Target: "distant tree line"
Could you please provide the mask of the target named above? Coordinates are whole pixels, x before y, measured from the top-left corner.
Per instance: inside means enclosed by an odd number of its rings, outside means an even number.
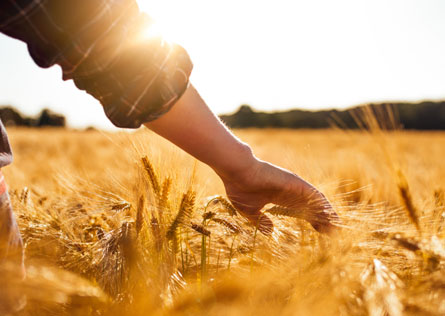
[[[426,101],[419,103],[384,103],[363,105],[340,111],[335,109],[330,110],[310,111],[297,109],[279,112],[257,112],[248,105],[243,105],[233,114],[219,116],[231,128],[300,128],[317,129],[335,127],[351,129],[367,128],[376,123],[380,128],[389,129],[398,128],[422,130],[445,130],[445,101],[437,102]],[[29,117],[22,114],[10,106],[0,107],[0,118],[5,126],[17,126],[40,127],[48,126],[59,127],[66,127],[66,120],[64,116],[44,108],[36,117]]]
[[[0,118],[5,126],[15,126],[38,127],[44,127],[48,126],[57,127],[66,127],[66,120],[64,116],[53,112],[48,109],[44,109],[35,117],[29,117],[22,114],[11,106],[4,106],[0,108]]]
[[[299,109],[279,112],[260,112],[256,111],[247,105],[242,105],[235,114],[227,115],[221,115],[220,117],[229,127],[236,128],[247,128],[251,127],[260,128],[307,128],[312,129],[327,128],[335,126],[348,129],[367,128],[374,124],[378,124],[381,128],[388,129],[398,128],[424,130],[445,130],[445,101],[437,102],[428,102],[417,103],[384,103],[363,105],[340,111],[335,109],[329,110],[316,111],[298,110]]]

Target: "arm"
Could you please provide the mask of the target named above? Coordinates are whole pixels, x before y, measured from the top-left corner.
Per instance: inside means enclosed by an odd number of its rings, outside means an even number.
[[[188,54],[180,46],[167,44],[157,37],[145,41],[141,35],[150,22],[148,17],[140,14],[135,0],[113,2],[105,7],[103,1],[83,1],[81,6],[73,1],[69,7],[59,1],[52,0],[39,3],[29,16],[22,15],[25,10],[13,1],[8,1],[4,4],[11,9],[14,23],[0,23],[0,32],[25,41],[34,60],[40,67],[49,67],[55,64],[61,65],[64,80],[73,79],[77,87],[92,95],[102,103],[106,114],[115,125],[121,127],[138,128],[143,121],[151,129],[213,168],[223,181],[228,196],[236,207],[255,224],[259,223],[263,231],[270,230],[273,223],[259,212],[267,202],[302,210],[314,227],[322,232],[331,229],[331,206],[324,196],[312,186],[293,173],[259,160],[253,154],[248,145],[241,142],[215,117],[191,85],[178,101],[177,98],[186,88],[192,67]],[[169,111],[177,99],[176,105]]]
[[[296,175],[286,170],[260,160],[254,156],[249,146],[241,141],[231,133],[211,111],[195,89],[191,84],[184,94],[170,111],[158,119],[145,124],[150,129],[178,146],[196,158],[210,166],[219,176],[223,182],[228,196],[236,208],[254,224],[259,223],[259,228],[264,232],[269,232],[273,226],[271,221],[259,211],[267,202],[301,210],[306,213],[305,218],[318,230],[322,232],[329,232],[334,228],[332,223],[337,217],[324,195],[308,183]]]
[[[249,146],[241,141],[232,134],[210,110],[191,84],[184,94],[170,111],[161,117],[151,122],[144,124],[150,129],[167,139],[193,156],[208,165],[222,178],[229,178],[235,176],[239,173],[242,173],[254,163],[255,159]]]

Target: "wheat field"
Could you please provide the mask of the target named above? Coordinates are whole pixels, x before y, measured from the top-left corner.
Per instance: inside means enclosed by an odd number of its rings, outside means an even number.
[[[271,236],[263,235],[247,223],[226,200],[222,183],[210,169],[146,129],[131,133],[112,133],[93,131],[10,129],[9,134],[15,156],[14,164],[3,169],[26,249],[27,278],[23,282],[18,279],[15,266],[6,263],[1,266],[0,281],[3,288],[0,303],[12,295],[26,295],[27,305],[18,315],[371,315],[445,315],[445,170],[443,161],[445,153],[445,133],[396,131],[388,132],[345,131],[336,129],[317,131],[295,130],[240,130],[235,132],[241,139],[249,143],[258,157],[291,170],[317,186],[329,199],[342,219],[341,231],[332,238],[320,235],[298,216],[298,210],[284,214],[269,210],[275,229]]]

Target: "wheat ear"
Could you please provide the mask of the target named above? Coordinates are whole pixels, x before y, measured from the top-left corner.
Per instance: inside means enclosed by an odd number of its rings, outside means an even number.
[[[409,189],[408,182],[403,174],[399,169],[398,174],[398,178],[399,182],[398,184],[399,194],[402,202],[407,213],[408,217],[413,224],[416,228],[420,235],[422,233],[419,218],[418,211],[414,205],[412,197]]]
[[[146,156],[145,156],[141,158],[144,168],[145,169],[154,192],[157,197],[159,197],[160,193],[160,186],[159,182],[158,177],[153,166]]]
[[[195,193],[190,190],[184,194],[181,202],[179,210],[175,218],[170,226],[167,231],[167,235],[166,235],[168,239],[173,239],[176,233],[177,228],[182,224],[186,223],[186,220],[191,218],[193,214],[195,201]]]

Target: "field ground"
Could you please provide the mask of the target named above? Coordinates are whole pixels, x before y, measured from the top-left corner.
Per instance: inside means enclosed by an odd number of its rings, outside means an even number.
[[[232,211],[223,198],[209,198],[224,194],[222,184],[211,170],[145,129],[132,133],[109,133],[94,131],[11,129],[9,133],[15,157],[14,164],[3,169],[26,248],[28,277],[23,283],[14,278],[14,267],[7,264],[1,267],[0,280],[7,293],[26,293],[28,304],[20,315],[303,315],[445,315],[445,167],[445,132],[408,132],[374,133],[333,130],[314,131],[276,130],[240,130],[235,133],[252,146],[257,156],[298,173],[325,193],[341,217],[343,228],[336,238],[321,236],[299,217],[298,210],[285,216],[270,214],[276,228],[271,236],[263,236]],[[145,166],[140,160],[147,156]]]

